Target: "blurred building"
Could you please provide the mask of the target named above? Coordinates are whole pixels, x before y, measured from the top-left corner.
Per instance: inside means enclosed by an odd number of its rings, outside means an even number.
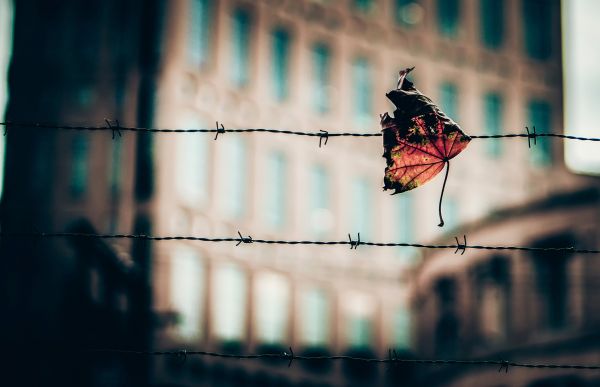
[[[216,121],[228,128],[264,127],[314,131],[379,132],[379,114],[393,109],[384,94],[395,86],[398,69],[415,65],[413,81],[470,134],[522,133],[526,124],[540,132],[562,132],[560,9],[558,0],[423,0],[281,1],[193,0],[111,2],[42,2],[29,0],[16,5],[9,120],[99,125],[108,117],[123,126],[178,128],[212,127]],[[540,138],[530,150],[524,140],[475,141],[453,162],[443,207],[447,228],[437,228],[437,205],[441,178],[411,193],[393,196],[381,191],[384,164],[380,139],[332,138],[321,148],[317,137],[224,133],[216,138],[201,134],[155,135],[125,133],[112,139],[109,133],[19,131],[14,127],[7,137],[5,192],[2,201],[2,231],[62,230],[226,237],[241,235],[267,239],[345,240],[348,235],[371,241],[427,242],[437,238],[451,244],[461,224],[478,224],[497,208],[515,208],[587,188],[593,182],[573,176],[563,165],[562,142]],[[89,306],[107,284],[129,289],[105,302],[110,310],[123,310],[124,332],[110,344],[135,349],[193,349],[241,353],[290,351],[313,355],[336,354],[385,357],[391,347],[408,357],[444,354],[429,350],[423,321],[433,315],[414,305],[436,292],[419,293],[433,258],[407,248],[334,247],[214,244],[182,241],[129,243],[120,239],[99,245],[58,240],[26,246],[2,242],[3,255],[32,257],[30,265],[13,264],[8,284],[15,314],[26,310],[18,297],[35,288],[30,308],[39,316],[56,318],[56,305],[73,290],[59,288],[51,298],[43,290],[77,277],[90,294]],[[185,363],[168,357],[93,364],[87,377],[99,384],[142,373],[128,384],[183,385],[241,384],[270,385],[376,385],[420,380],[421,372],[367,367],[342,362],[294,365],[189,357]],[[72,310],[48,329],[34,323],[41,340],[51,331],[78,341],[63,321],[82,322],[80,314]],[[99,256],[115,272],[136,273],[123,278],[87,264],[79,271],[72,269],[86,256]],[[495,237],[517,244],[544,239],[545,230],[528,239],[501,229]],[[96,332],[107,332],[105,324],[85,320]],[[419,262],[416,282],[411,281],[412,267]],[[88,347],[100,345],[97,339],[82,342]]]

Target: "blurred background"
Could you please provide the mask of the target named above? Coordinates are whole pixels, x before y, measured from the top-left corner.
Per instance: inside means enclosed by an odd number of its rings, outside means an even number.
[[[327,247],[114,239],[14,238],[0,237],[0,337],[6,385],[121,386],[385,386],[389,385],[530,387],[599,386],[597,371],[512,369],[505,374],[492,367],[430,366],[379,366],[348,362],[250,361],[197,357],[148,356],[87,352],[92,349],[217,351],[230,354],[281,353],[292,347],[295,355],[345,355],[384,358],[392,348],[403,358],[502,359],[530,363],[600,364],[600,305],[596,300],[600,263],[595,255],[472,250],[456,255],[450,250],[332,246]],[[470,135],[524,133],[526,125],[540,133],[564,133],[599,137],[600,127],[595,115],[600,98],[598,3],[593,0],[401,0],[106,0],[102,1],[0,0],[0,115],[10,122],[104,126],[106,121],[123,126],[171,128],[213,128],[216,120],[227,128],[270,128],[311,131],[379,132],[379,114],[395,109],[384,94],[396,86],[398,70],[415,65],[411,80]],[[317,139],[270,134],[191,134],[159,134],[63,131],[11,126],[0,140],[0,226],[3,233],[36,232],[126,233],[170,236],[236,237],[238,232],[259,239],[345,240],[348,233],[364,241],[451,244],[466,234],[469,244],[599,248],[600,215],[599,145],[542,138],[528,148],[527,139],[475,140],[453,161],[443,204],[446,227],[438,228],[437,207],[442,177],[410,192],[392,196],[382,190],[384,165],[381,138],[332,138],[321,148]]]

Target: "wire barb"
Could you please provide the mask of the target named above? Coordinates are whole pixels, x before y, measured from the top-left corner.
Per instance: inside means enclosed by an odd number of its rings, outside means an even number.
[[[461,244],[458,239],[459,238],[455,236],[456,244],[456,249],[454,253],[455,254],[456,254],[460,251],[461,251],[461,255],[464,255],[465,251],[466,251],[467,245],[466,235],[463,235],[464,243],[465,244]]]
[[[186,362],[187,358],[187,350],[183,349],[178,351],[177,352],[176,356],[180,363],[180,364],[184,364]]]
[[[116,126],[113,126],[110,121],[109,119],[105,118],[105,121],[107,125],[107,129],[108,127],[112,132],[112,137],[113,141],[115,138],[115,134],[118,134],[119,137],[123,137],[122,136],[120,129],[120,125],[118,120],[115,120]]]
[[[500,369],[499,367],[498,372],[500,372],[504,369],[506,374],[507,373],[508,373],[510,362],[505,360],[504,360],[500,362]]]
[[[290,353],[288,353],[284,351],[283,354],[286,358],[289,358],[288,368],[290,368],[295,357],[292,347],[290,345],[289,349]]]
[[[239,230],[238,232],[239,238],[237,245],[236,243],[236,246],[238,246],[242,243],[253,243],[253,240],[251,236],[245,237],[243,237]]]
[[[348,235],[350,247],[350,249],[354,249],[356,250],[361,243],[360,237],[360,233],[358,233],[358,237],[356,241],[352,240],[351,236],[349,233]]]
[[[537,135],[535,126],[532,127],[533,131],[531,134],[529,129],[527,126],[525,127],[527,134],[528,144],[528,148],[531,148],[531,139],[533,139],[534,146],[535,145],[537,145]]]
[[[319,148],[321,148],[322,144],[322,140],[325,139],[324,145],[327,145],[328,140],[329,136],[329,132],[324,130],[320,130],[319,137]]]
[[[223,124],[221,122],[221,126],[219,129],[219,123],[220,122],[216,121],[216,133],[214,139],[216,141],[218,137],[219,134],[225,134],[226,132],[226,131]]]

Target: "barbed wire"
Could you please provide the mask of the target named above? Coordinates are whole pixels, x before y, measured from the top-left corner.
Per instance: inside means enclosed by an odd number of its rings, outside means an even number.
[[[282,129],[260,128],[241,128],[233,129],[225,128],[222,123],[217,122],[215,128],[177,128],[173,129],[161,128],[128,127],[119,125],[118,120],[113,123],[106,119],[106,126],[86,126],[60,125],[39,123],[13,122],[0,122],[0,126],[5,126],[4,135],[8,134],[8,128],[13,127],[19,127],[29,129],[65,130],[70,131],[110,131],[114,140],[116,134],[120,137],[122,132],[155,133],[216,133],[215,141],[220,134],[231,133],[264,133],[301,136],[316,137],[320,138],[319,146],[324,139],[326,144],[329,137],[381,137],[383,133],[377,132],[369,132],[365,133],[357,132],[330,132],[325,130],[313,131],[298,131]],[[537,133],[534,129],[531,133],[527,127],[525,133],[517,133],[486,135],[469,135],[473,139],[494,139],[517,138],[526,138],[530,141],[540,137],[557,138],[571,140],[600,142],[600,138],[577,136],[553,133]]]
[[[283,360],[288,361],[289,368],[294,360],[307,361],[348,361],[379,364],[444,365],[477,366],[490,366],[488,365],[500,366],[499,372],[503,370],[508,371],[509,367],[545,369],[568,369],[591,370],[600,370],[600,365],[568,364],[530,363],[524,363],[506,360],[466,360],[444,359],[409,359],[401,358],[395,350],[389,350],[389,356],[386,358],[370,358],[349,356],[345,355],[323,356],[308,356],[296,355],[290,346],[289,352],[256,354],[233,354],[205,351],[189,351],[185,350],[165,351],[143,351],[108,349],[99,349],[89,350],[89,352],[96,353],[107,353],[137,355],[160,356],[175,356],[185,361],[188,356],[200,356],[241,360],[262,359]]]
[[[100,234],[65,232],[20,232],[16,233],[0,232],[0,238],[10,237],[15,238],[58,238],[62,237],[75,238],[114,239],[133,239],[155,241],[169,241],[180,240],[218,243],[229,242],[235,242],[237,246],[244,244],[294,245],[349,245],[351,249],[356,249],[360,246],[393,247],[409,247],[429,249],[454,249],[455,254],[459,252],[463,254],[467,249],[482,250],[499,250],[543,252],[564,252],[588,254],[600,254],[600,250],[575,248],[574,246],[554,247],[505,246],[469,245],[466,241],[466,235],[462,244],[456,237],[456,244],[432,244],[385,242],[373,242],[361,240],[359,232],[356,239],[352,239],[352,235],[348,234],[348,240],[329,241],[315,240],[283,240],[255,239],[250,236],[243,236],[238,230],[238,237],[223,237],[219,238],[213,237],[189,236],[156,236],[140,234]]]

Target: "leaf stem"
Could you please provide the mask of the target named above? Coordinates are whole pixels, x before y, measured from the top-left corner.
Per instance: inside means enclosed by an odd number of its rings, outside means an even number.
[[[444,221],[442,215],[442,202],[444,191],[446,184],[448,176],[449,170],[449,162],[450,161],[446,160],[446,171],[440,196],[439,203],[439,214],[440,222],[437,226],[442,227],[444,226]]]

